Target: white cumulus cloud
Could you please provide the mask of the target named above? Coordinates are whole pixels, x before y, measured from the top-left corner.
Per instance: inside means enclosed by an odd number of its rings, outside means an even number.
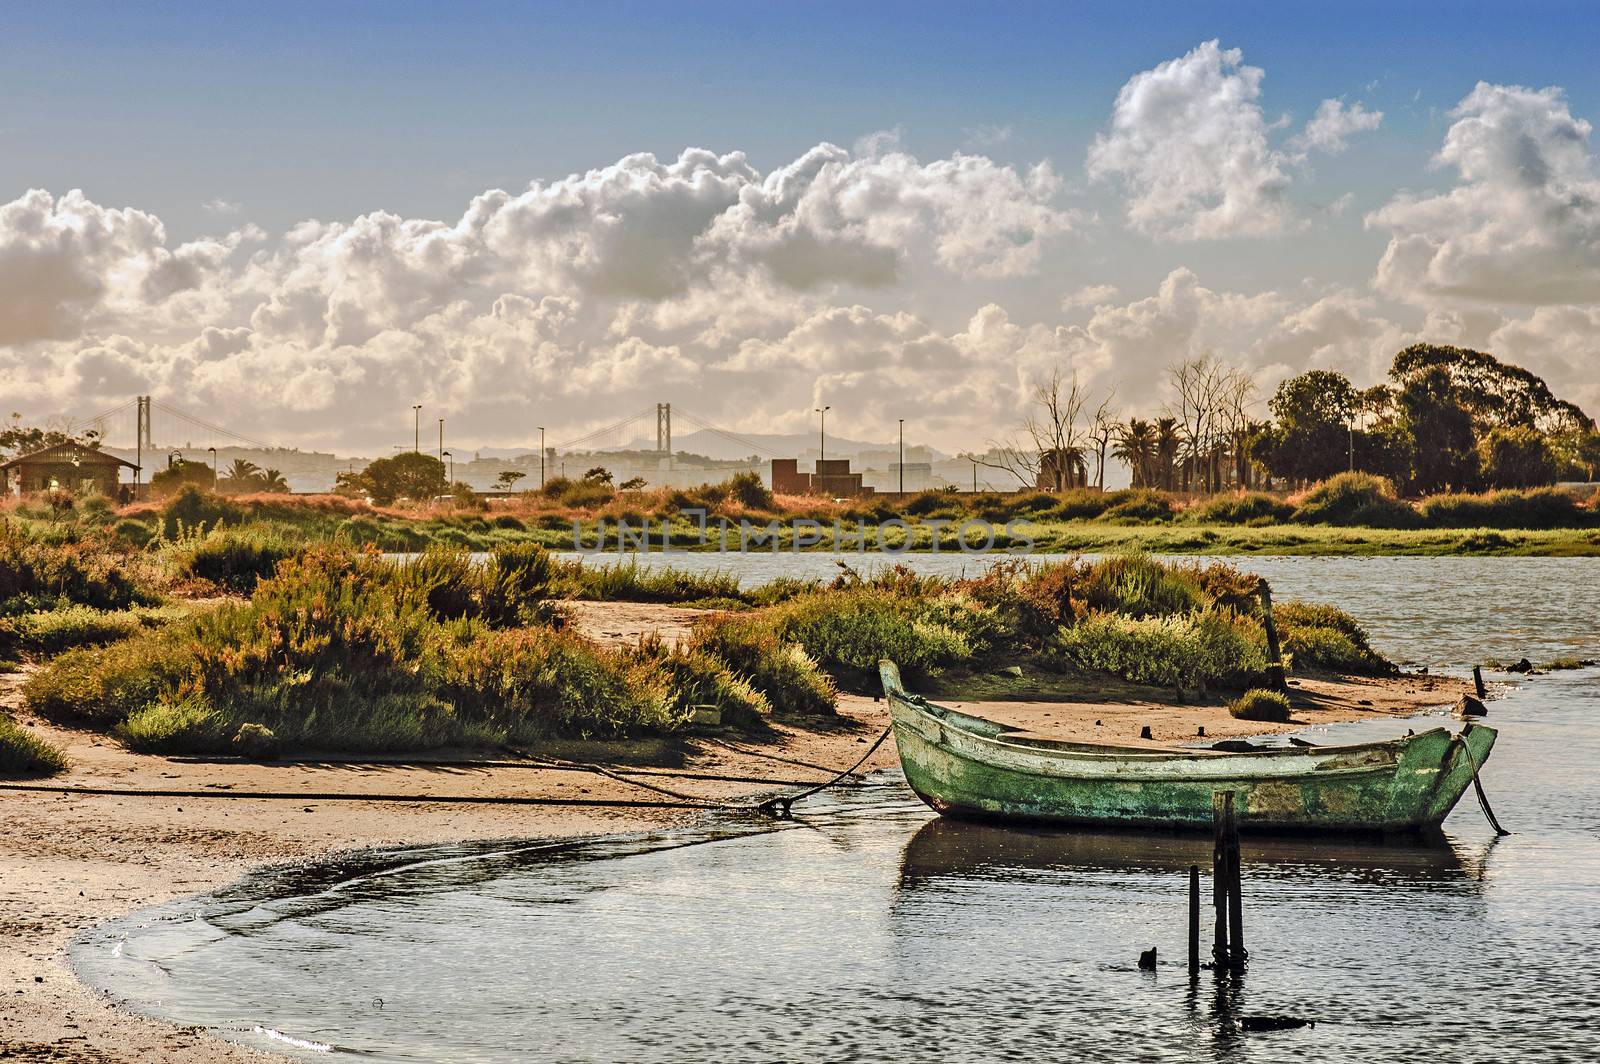
[[[1347,107],[1340,99],[1324,99],[1302,132],[1290,140],[1290,147],[1299,150],[1317,150],[1330,154],[1342,153],[1348,146],[1348,139],[1352,134],[1378,129],[1384,116],[1382,111],[1369,111],[1359,102]]]
[[[1436,166],[1456,171],[1457,184],[1442,193],[1403,193],[1365,219],[1369,227],[1388,231],[1391,236],[1374,280],[1387,293],[1419,301],[1441,296],[1499,304],[1539,305],[1600,302],[1600,181],[1589,142],[1591,123],[1573,116],[1562,91],[1480,83],[1451,113],[1453,122],[1435,159]]]
[[[1118,92],[1108,129],[1096,137],[1085,165],[1091,180],[1121,180],[1127,192],[1126,213],[1129,226],[1147,235],[1176,240],[1271,237],[1303,225],[1288,197],[1292,167],[1305,162],[1307,150],[1341,151],[1351,133],[1376,128],[1383,116],[1358,104],[1348,108],[1338,99],[1324,100],[1304,130],[1279,148],[1272,141],[1282,122],[1268,122],[1260,102],[1263,69],[1245,64],[1241,49],[1224,49],[1214,39],[1177,58],[1135,75]]]

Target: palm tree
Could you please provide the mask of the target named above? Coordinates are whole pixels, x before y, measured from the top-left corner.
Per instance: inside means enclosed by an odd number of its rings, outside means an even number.
[[[1175,487],[1178,459],[1182,446],[1182,439],[1179,431],[1177,419],[1172,417],[1162,417],[1155,422],[1155,436],[1156,460],[1159,482],[1158,487],[1171,492]]]
[[[229,469],[223,473],[218,482],[218,487],[228,493],[240,493],[259,489],[260,469],[253,463],[243,459],[236,458],[232,462]]]
[[[1127,423],[1117,426],[1113,457],[1127,465],[1132,473],[1132,486],[1136,488],[1149,486],[1156,453],[1155,430],[1149,421],[1133,417]]]
[[[270,493],[289,493],[291,489],[286,479],[280,471],[271,467],[259,472],[260,485],[259,490]]]

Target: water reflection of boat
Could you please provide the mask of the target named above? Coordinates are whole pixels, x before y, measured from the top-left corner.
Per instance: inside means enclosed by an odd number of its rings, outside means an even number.
[[[914,888],[949,880],[1002,880],[1030,878],[1042,871],[1136,871],[1184,873],[1191,865],[1209,866],[1212,840],[1191,833],[1053,829],[938,817],[917,830],[902,854],[900,886]],[[1382,841],[1334,836],[1312,840],[1283,836],[1250,836],[1241,843],[1241,858],[1254,875],[1309,874],[1385,884],[1454,881],[1473,878],[1472,870],[1442,833],[1432,832]]]
[[[1124,748],[1071,743],[1020,735],[1003,725],[932,703],[903,689],[896,665],[885,660],[880,668],[902,766],[910,787],[939,813],[1000,819],[1127,827],[1198,828],[1211,825],[1214,792],[1232,792],[1242,828],[1286,832],[1411,831],[1438,825],[1455,805],[1494,745],[1495,730],[1467,723],[1457,734],[1441,727],[1393,740],[1343,746],[1286,747],[1237,752]]]

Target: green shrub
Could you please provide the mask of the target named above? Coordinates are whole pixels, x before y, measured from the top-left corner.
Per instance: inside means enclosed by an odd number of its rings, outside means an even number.
[[[57,605],[76,604],[109,610],[141,604],[154,604],[159,598],[135,579],[126,553],[113,548],[102,531],[85,536],[72,529],[62,530],[54,541],[30,537],[18,523],[0,517],[0,615],[50,609]]]
[[[11,647],[30,653],[51,654],[76,647],[101,645],[126,638],[143,629],[156,627],[181,617],[185,611],[180,607],[140,607],[119,611],[103,611],[84,606],[63,606],[54,610],[29,613],[0,619],[0,648]]]
[[[1171,502],[1165,495],[1144,488],[1129,493],[1128,497],[1102,512],[1099,519],[1110,523],[1125,524],[1140,524],[1171,522],[1175,512]]]
[[[952,518],[961,516],[964,512],[962,501],[955,493],[940,491],[923,491],[906,500],[901,509],[906,515],[921,517],[945,517]]]
[[[548,624],[557,617],[558,610],[550,600],[557,569],[556,564],[548,552],[536,544],[518,543],[497,547],[478,575],[482,616],[488,623],[501,627]]]
[[[689,720],[698,706],[716,706],[725,724],[752,725],[771,714],[772,706],[768,699],[749,682],[736,674],[725,662],[705,652],[684,647],[668,648],[658,636],[642,639],[634,653],[636,659],[666,674],[674,715]]]
[[[641,566],[634,558],[622,562],[597,565],[586,565],[576,560],[564,563],[558,583],[564,593],[571,597],[585,600],[678,603],[712,599],[746,600],[737,577],[730,573],[718,572],[693,573],[667,567]]]
[[[405,567],[335,545],[315,547],[281,564],[276,575],[259,583],[249,603],[219,607],[158,632],[142,633],[95,654],[77,651],[61,655],[29,680],[24,695],[46,717],[96,724],[145,749],[225,749],[244,723],[265,725],[287,744],[324,749],[404,750],[458,743],[529,741],[550,735],[611,736],[679,728],[684,718],[669,696],[667,673],[550,627],[496,628],[538,610],[551,568],[547,556],[531,547],[502,551],[484,567],[438,550]]]
[[[1265,525],[1285,523],[1293,517],[1296,508],[1270,495],[1258,491],[1213,497],[1186,510],[1182,515],[1184,521],[1197,524],[1247,525]]]
[[[1295,522],[1306,524],[1400,529],[1420,527],[1422,520],[1416,510],[1397,498],[1392,484],[1385,478],[1363,473],[1345,472],[1318,484],[1301,501],[1293,516]]]
[[[144,547],[155,537],[155,531],[148,523],[132,518],[127,518],[116,521],[112,528],[112,533],[115,538],[133,547]]]
[[[226,718],[202,698],[190,698],[177,701],[162,699],[133,712],[128,719],[113,729],[113,735],[129,749],[138,752],[184,753],[193,754],[227,752],[229,745],[229,724]]]
[[[1106,558],[1088,566],[1079,579],[1081,599],[1089,608],[1133,618],[1161,617],[1191,613],[1205,605],[1197,569],[1165,564],[1143,555],[1120,555]]]
[[[1372,675],[1386,675],[1395,672],[1394,666],[1371,648],[1366,632],[1348,613],[1331,606],[1291,601],[1274,606],[1274,621],[1279,631],[1282,648],[1289,653],[1296,668]]]
[[[1582,508],[1575,494],[1554,487],[1525,490],[1506,490],[1483,494],[1457,494],[1432,496],[1421,503],[1418,508],[1422,521],[1431,528],[1487,528],[1533,530],[1586,527],[1594,523],[1594,515]]]
[[[192,485],[185,487],[165,503],[161,510],[162,533],[171,540],[185,533],[196,534],[223,524],[235,525],[241,522],[244,516],[239,508],[221,497],[201,490]]]
[[[775,712],[810,716],[833,715],[838,692],[832,681],[801,646],[781,640],[767,620],[749,615],[725,615],[704,619],[695,626],[688,649],[715,657],[764,696]]]
[[[1128,489],[1110,492],[1104,492],[1083,488],[1067,489],[1058,495],[1056,504],[1047,512],[1048,516],[1064,520],[1090,520],[1098,518],[1112,508],[1133,500],[1138,493]]]
[[[111,728],[179,686],[191,671],[193,651],[174,630],[185,626],[176,625],[164,630],[144,632],[100,649],[68,650],[29,677],[22,688],[29,709],[54,722]]]
[[[722,486],[727,497],[752,510],[771,510],[774,504],[772,495],[756,472],[741,472],[728,479]]]
[[[1237,719],[1263,722],[1284,723],[1290,720],[1292,709],[1289,699],[1281,692],[1260,688],[1252,688],[1229,705],[1230,715]]]
[[[671,731],[687,723],[688,712],[669,698],[661,673],[630,661],[625,655],[609,652],[573,634],[550,629],[532,628],[493,631],[448,647],[440,693],[461,714],[513,742],[535,741],[552,735],[571,734],[586,737],[616,737],[646,731]]]
[[[18,725],[8,716],[0,713],[0,776],[19,777],[32,777],[54,775],[67,769],[67,758],[57,747],[33,735]]]
[[[420,595],[433,617],[442,620],[457,620],[477,613],[481,585],[469,556],[465,551],[435,544],[419,555],[402,563],[398,570],[398,583]]]
[[[1265,651],[1258,640],[1260,634],[1250,621],[1228,611],[1209,611],[1201,614],[1137,619],[1105,613],[1093,613],[1060,632],[1054,648],[1064,663],[1083,671],[1105,673],[1135,683],[1192,690],[1205,686],[1245,688],[1266,673]]]
[[[971,660],[974,651],[963,630],[977,612],[947,604],[946,608],[934,608],[931,602],[874,588],[809,595],[765,611],[760,620],[772,625],[780,640],[801,645],[809,657],[846,689],[861,692],[876,691],[879,660],[894,660],[911,679],[922,679]]]
[[[218,525],[203,534],[187,534],[179,538],[170,549],[170,562],[179,576],[204,580],[229,593],[247,595],[254,589],[258,581],[274,574],[280,562],[296,553],[301,546],[272,527],[254,526],[242,529]]]
[[[491,524],[496,529],[520,532],[526,530],[524,523],[514,515],[508,514],[501,514],[492,519]]]

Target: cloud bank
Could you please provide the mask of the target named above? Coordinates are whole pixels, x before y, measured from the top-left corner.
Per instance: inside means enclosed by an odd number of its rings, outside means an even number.
[[[87,414],[146,392],[259,438],[376,453],[409,439],[411,404],[454,419],[458,433],[487,444],[527,445],[541,423],[572,435],[668,399],[735,431],[803,430],[817,401],[833,404],[841,431],[882,438],[910,410],[927,441],[955,449],[1004,435],[1034,382],[1057,364],[1143,413],[1163,403],[1163,370],[1176,359],[1210,352],[1249,369],[1264,388],[1308,367],[1338,368],[1365,383],[1381,375],[1396,349],[1416,340],[1486,345],[1547,375],[1558,391],[1600,409],[1600,194],[1588,122],[1573,116],[1561,91],[1481,84],[1457,105],[1434,162],[1454,183],[1440,192],[1398,192],[1364,220],[1388,239],[1370,287],[1305,278],[1241,292],[1180,256],[1138,282],[1093,276],[1093,265],[1138,233],[1162,254],[1188,256],[1210,240],[1279,237],[1309,224],[1292,194],[1316,155],[1355,149],[1351,138],[1380,127],[1382,112],[1328,97],[1297,131],[1262,110],[1263,72],[1214,40],[1129,79],[1087,156],[1085,176],[1121,194],[1122,224],[1096,219],[1048,161],[1020,167],[965,150],[925,162],[883,134],[848,149],[824,142],[763,173],[741,153],[689,149],[670,161],[639,153],[578,175],[475,195],[452,220],[373,212],[348,220],[308,220],[276,234],[224,220],[222,234],[177,243],[153,213],[33,189],[0,206],[0,388],[14,410]]]

